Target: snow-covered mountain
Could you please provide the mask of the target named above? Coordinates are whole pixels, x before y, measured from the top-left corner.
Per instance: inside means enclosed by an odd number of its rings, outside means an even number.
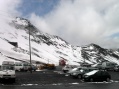
[[[95,44],[91,44],[86,46],[81,47],[79,46],[74,46],[70,44],[61,38],[57,36],[51,35],[47,33],[45,33],[41,31],[34,26],[26,19],[17,17],[17,18],[6,20],[1,23],[0,30],[0,63],[5,60],[22,61],[28,61],[30,60],[29,53],[29,32],[30,30],[31,48],[31,56],[32,62],[36,62],[37,61],[45,63],[53,63],[57,65],[58,65],[60,59],[64,59],[67,60],[67,63],[72,64],[76,64],[76,65],[85,61],[87,63],[93,64],[104,61],[110,61],[115,62],[119,64],[119,50],[111,50],[102,48],[99,46]]]

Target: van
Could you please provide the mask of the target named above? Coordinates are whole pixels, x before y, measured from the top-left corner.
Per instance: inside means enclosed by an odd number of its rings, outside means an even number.
[[[28,71],[30,68],[30,64],[26,62],[15,62],[15,70],[18,71]]]
[[[2,65],[14,65],[14,62],[12,61],[4,61],[3,60]]]
[[[16,76],[15,70],[14,67],[14,62],[7,61],[3,61],[2,65],[0,67],[0,78],[1,80],[5,79],[5,80],[9,79],[13,81],[11,82],[15,82]]]
[[[113,62],[104,62],[100,64],[99,64],[96,66],[94,66],[100,69],[109,70],[114,70],[114,68],[117,64]]]

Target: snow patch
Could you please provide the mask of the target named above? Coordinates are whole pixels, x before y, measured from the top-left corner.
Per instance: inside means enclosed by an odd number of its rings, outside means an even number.
[[[20,86],[35,86],[33,85],[37,86],[39,84],[23,84]]]

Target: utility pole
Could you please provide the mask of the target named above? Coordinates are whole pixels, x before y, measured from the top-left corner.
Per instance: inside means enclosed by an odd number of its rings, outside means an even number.
[[[30,32],[30,26],[28,27],[29,33],[29,49],[30,61],[30,71],[32,74],[32,69],[31,56],[31,45]]]

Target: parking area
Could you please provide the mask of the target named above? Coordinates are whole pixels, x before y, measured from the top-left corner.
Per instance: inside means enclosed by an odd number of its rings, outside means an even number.
[[[16,74],[17,78],[16,79],[16,83],[14,84],[21,84],[19,85],[24,84],[36,84],[40,85],[51,84],[57,84],[64,83],[62,84],[71,83],[78,82],[78,83],[82,82],[78,79],[73,79],[69,76],[67,76],[63,73],[60,71],[45,70],[43,71],[32,72],[32,74],[29,72],[17,72]]]
[[[48,70],[38,71],[32,72],[32,73],[28,71],[29,72],[16,72],[16,82],[14,83],[9,82],[9,80],[6,80],[4,84],[20,85],[31,84],[41,85],[54,84],[64,84],[79,83],[85,83],[80,79],[75,79],[70,76],[68,76],[60,70],[56,70],[58,69],[54,70]],[[119,72],[109,71],[108,71],[111,75],[111,80],[114,81],[118,82],[119,80]],[[2,85],[3,83],[4,82],[0,82]]]

